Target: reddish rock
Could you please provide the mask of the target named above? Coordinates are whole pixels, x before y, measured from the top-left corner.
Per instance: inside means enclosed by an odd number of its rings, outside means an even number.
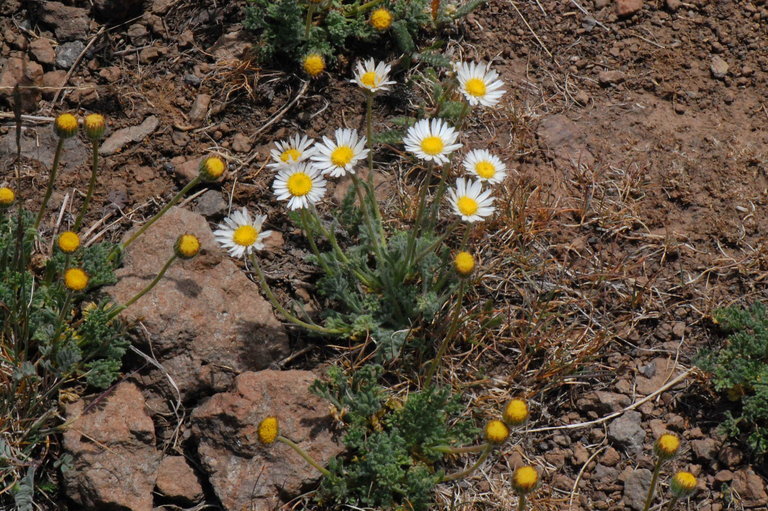
[[[53,65],[56,57],[55,51],[49,39],[43,38],[42,37],[36,39],[29,43],[29,51],[40,64]]]
[[[143,395],[133,383],[120,383],[110,395],[86,410],[86,401],[80,400],[66,407],[67,428],[64,434],[64,449],[73,457],[73,468],[63,472],[65,489],[68,496],[83,507],[90,509],[126,509],[132,511],[151,511],[153,503],[152,492],[161,455],[155,448],[154,424],[145,411]]]
[[[641,10],[643,6],[643,0],[616,0],[616,14],[621,17],[625,17],[630,16]]]
[[[211,100],[211,96],[207,94],[198,94],[194,102],[188,115],[189,120],[192,125],[196,127],[202,126],[203,123],[207,117],[209,105]]]
[[[83,8],[69,6],[59,2],[51,1],[46,1],[42,2],[38,2],[40,9],[38,16],[39,20],[44,24],[52,27],[58,41],[68,41],[81,40],[86,38],[88,34],[89,20],[88,12]]]
[[[96,15],[102,20],[116,22],[124,21],[139,15],[142,11],[144,6],[144,0],[91,0]]]
[[[60,70],[53,70],[55,71],[50,71],[44,74],[42,78],[42,93],[44,98],[51,99],[55,96],[56,92],[65,86],[66,71]]]
[[[740,504],[746,508],[753,508],[766,509],[768,506],[768,493],[766,493],[766,483],[764,479],[750,468],[746,469],[742,469],[734,473],[731,489],[740,497]]]
[[[163,458],[158,468],[156,483],[157,491],[167,497],[177,499],[181,499],[191,503],[199,501],[203,495],[203,490],[193,470],[188,464],[183,456],[168,456]]]
[[[0,97],[10,98],[12,96],[14,87],[18,84],[21,86],[20,90],[22,98],[22,107],[25,112],[33,111],[37,109],[37,104],[41,98],[41,91],[38,86],[42,85],[43,71],[42,67],[37,63],[28,59],[25,54],[22,56],[12,56],[5,61],[0,72]]]
[[[175,383],[183,399],[227,389],[235,375],[244,371],[264,369],[289,353],[288,339],[270,304],[261,296],[259,286],[247,278],[243,272],[217,244],[206,219],[198,214],[176,207],[168,212],[131,245],[125,253],[124,267],[117,271],[119,283],[105,290],[117,303],[125,303],[151,281],[170,256],[177,237],[183,233],[195,234],[201,240],[202,252],[190,261],[176,261],[153,289],[120,315],[130,324],[140,321],[151,335],[153,352]],[[172,396],[177,395],[165,375],[158,371],[150,374],[143,384],[150,385],[156,384]]]
[[[298,494],[304,486],[318,479],[320,474],[287,445],[277,442],[269,446],[262,446],[257,439],[257,424],[267,416],[277,416],[280,422],[280,433],[298,444],[323,466],[343,449],[334,439],[331,429],[334,420],[328,415],[328,404],[307,390],[315,378],[313,373],[305,371],[266,371],[246,372],[237,377],[232,391],[215,395],[193,411],[191,418],[194,436],[199,440],[198,452],[202,464],[217,495],[226,509],[247,509],[255,511],[271,511],[278,508],[282,497]]]
[[[676,366],[676,362],[671,358],[658,357],[652,360],[649,365],[654,367],[651,377],[647,377],[639,374],[636,379],[636,391],[642,395],[648,395],[656,391],[668,382],[676,377],[682,372],[681,368]]]

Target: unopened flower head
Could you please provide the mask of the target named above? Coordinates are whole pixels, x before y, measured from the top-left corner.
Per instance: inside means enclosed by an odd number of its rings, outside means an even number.
[[[670,487],[673,494],[678,498],[685,498],[694,492],[697,486],[697,479],[691,472],[680,471],[673,476],[670,483]]]
[[[391,69],[390,65],[383,62],[375,63],[374,59],[369,59],[357,63],[355,74],[352,82],[367,90],[374,92],[381,90],[387,90],[389,86],[397,82],[388,80]]]
[[[81,291],[87,287],[89,280],[88,275],[81,268],[71,268],[65,271],[64,279],[66,287],[74,291]]]
[[[320,170],[308,163],[304,162],[279,171],[273,184],[273,189],[278,200],[288,201],[287,207],[292,210],[304,208],[316,203],[322,198],[326,190],[326,181],[320,174]]]
[[[235,211],[229,216],[224,218],[224,222],[218,225],[218,229],[213,232],[215,240],[224,248],[228,250],[231,256],[237,258],[245,256],[256,250],[264,249],[263,240],[270,235],[273,231],[262,231],[262,226],[266,217],[262,215],[255,215],[252,219],[247,209],[244,207],[239,211]]]
[[[491,420],[486,424],[484,432],[486,441],[492,444],[497,445],[503,443],[508,439],[510,432],[508,427],[502,421],[496,420]]]
[[[85,117],[84,124],[85,132],[88,139],[92,141],[98,141],[103,137],[106,127],[105,118],[99,114],[90,114]]]
[[[286,140],[282,140],[275,143],[277,149],[272,149],[270,153],[274,161],[266,166],[277,169],[287,168],[292,165],[306,160],[315,154],[315,148],[312,147],[314,140],[304,135],[295,134]]]
[[[199,167],[199,173],[200,177],[203,181],[210,182],[215,181],[222,176],[226,169],[226,165],[221,158],[214,156],[207,156],[201,160]]]
[[[409,128],[403,141],[406,149],[420,159],[437,163],[447,163],[449,154],[461,147],[461,143],[456,143],[459,134],[450,126],[442,120],[437,118],[429,120],[424,119],[417,122]]]
[[[270,445],[275,442],[279,434],[279,423],[277,417],[269,416],[264,419],[259,423],[257,432],[259,441],[265,445]]]
[[[503,413],[503,418],[506,423],[511,426],[517,426],[526,422],[529,416],[529,410],[526,401],[519,399],[512,399],[506,406]]]
[[[660,436],[655,443],[654,448],[655,451],[658,456],[663,459],[669,459],[675,456],[680,446],[680,440],[675,434],[667,433]]]
[[[531,466],[521,466],[516,469],[513,474],[512,483],[513,488],[520,494],[526,494],[535,489],[538,483],[539,477],[537,470]]]
[[[174,246],[174,251],[177,257],[184,259],[190,259],[194,257],[199,253],[201,245],[199,240],[194,234],[184,234],[179,236]]]
[[[316,77],[320,75],[325,69],[325,61],[322,55],[315,53],[310,53],[305,56],[302,62],[302,66],[305,72],[311,77]]]
[[[448,197],[454,210],[464,221],[471,222],[479,221],[492,214],[495,210],[493,205],[494,199],[488,190],[483,191],[481,182],[466,180],[463,178],[456,179],[456,187],[449,189]]]
[[[456,74],[459,82],[461,92],[465,97],[470,105],[480,105],[489,107],[494,106],[505,92],[502,88],[504,84],[498,77],[498,75],[494,70],[490,70],[486,63],[466,63],[462,62],[455,65]]]
[[[483,149],[473,150],[467,153],[463,161],[463,165],[467,172],[482,181],[492,184],[500,183],[506,175],[506,166],[498,157]]]
[[[68,254],[74,253],[80,246],[80,240],[79,235],[71,231],[67,231],[60,234],[57,240],[57,245],[60,250],[65,253]]]
[[[460,251],[454,258],[454,267],[458,274],[465,277],[471,274],[475,267],[475,260],[474,256],[470,253],[466,251]]]
[[[370,24],[378,31],[384,31],[390,28],[392,24],[393,19],[393,15],[388,9],[384,8],[379,8],[374,10],[371,14],[370,19]]]
[[[354,166],[367,156],[369,152],[365,147],[367,140],[365,136],[359,136],[355,129],[336,129],[334,141],[324,136],[322,143],[318,142],[315,147],[315,154],[311,155],[312,164],[324,174],[333,177],[341,177],[348,173],[355,174]]]
[[[11,206],[15,201],[15,192],[11,189],[7,187],[0,187],[0,208],[6,208]]]
[[[78,121],[76,117],[68,112],[60,115],[54,120],[54,131],[59,138],[70,138],[76,135],[78,130]]]

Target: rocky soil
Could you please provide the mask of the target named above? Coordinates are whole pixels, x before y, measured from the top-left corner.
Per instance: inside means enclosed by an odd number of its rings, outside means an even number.
[[[653,463],[651,443],[666,430],[681,435],[685,451],[671,465],[694,472],[701,483],[689,506],[704,511],[768,509],[767,468],[740,445],[716,432],[725,407],[692,362],[701,348],[722,341],[709,320],[713,308],[766,298],[767,164],[768,8],[765,2],[604,0],[515,2],[492,0],[461,23],[445,51],[450,57],[491,61],[509,87],[501,109],[471,118],[468,144],[495,149],[515,172],[508,180],[505,214],[477,236],[487,274],[476,296],[493,299],[505,322],[478,343],[457,348],[443,383],[463,386],[480,416],[493,414],[510,396],[527,396],[534,414],[525,432],[468,480],[438,487],[438,505],[448,509],[508,509],[516,502],[509,485],[511,469],[525,462],[540,466],[544,484],[532,497],[534,509],[641,510]],[[102,395],[85,395],[64,409],[69,424],[60,448],[72,458],[72,470],[63,472],[60,500],[46,504],[52,509],[176,509],[207,505],[226,510],[307,508],[317,475],[282,445],[265,450],[254,437],[256,423],[265,414],[281,416],[293,438],[322,462],[342,450],[327,405],[309,394],[308,386],[338,354],[286,328],[239,266],[214,245],[211,229],[231,207],[248,206],[268,215],[268,227],[280,232],[264,255],[267,274],[283,299],[319,306],[312,294],[314,268],[303,260],[307,248],[270,192],[271,174],[263,170],[271,143],[299,130],[317,138],[340,126],[360,127],[364,105],[346,82],[352,62],[344,60],[319,80],[306,82],[290,66],[282,70],[261,69],[247,55],[252,39],[241,25],[243,2],[172,0],[6,1],[0,7],[0,102],[8,106],[13,85],[23,84],[22,167],[13,165],[16,149],[13,113],[0,114],[0,186],[18,170],[25,207],[36,207],[54,151],[49,118],[62,111],[101,112],[110,122],[94,208],[88,218],[86,240],[121,239],[189,181],[202,154],[216,153],[228,160],[230,171],[221,184],[194,192],[129,249],[119,283],[106,293],[121,302],[146,284],[167,258],[178,229],[198,234],[206,250],[197,259],[174,265],[155,289],[125,313],[135,339],[122,382]],[[55,232],[59,214],[71,218],[88,180],[88,151],[80,141],[68,141],[60,179],[44,229]],[[405,107],[386,95],[375,107],[382,118]],[[396,168],[385,179],[403,186]],[[383,57],[393,58],[392,48],[380,48]]]

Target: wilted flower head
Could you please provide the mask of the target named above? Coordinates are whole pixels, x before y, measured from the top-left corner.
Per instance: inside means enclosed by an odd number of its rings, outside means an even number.
[[[200,177],[203,181],[210,182],[217,180],[223,174],[226,169],[226,165],[221,158],[214,156],[207,156],[200,161],[199,172]]]
[[[691,472],[680,471],[673,476],[670,483],[670,487],[673,494],[678,498],[685,498],[694,492],[697,486],[697,479]]]
[[[529,410],[526,401],[519,399],[512,399],[506,406],[503,413],[503,418],[506,423],[511,426],[515,426],[523,424],[529,418]]]
[[[84,126],[86,135],[89,140],[94,141],[100,140],[103,136],[106,128],[105,119],[101,114],[90,114],[85,117]]]
[[[486,424],[484,432],[485,436],[485,439],[488,443],[496,445],[505,442],[509,436],[509,428],[502,421],[496,420],[491,420]]]
[[[454,258],[454,266],[457,272],[460,275],[465,277],[471,274],[475,267],[475,260],[474,256],[470,253],[466,251],[460,251]]]
[[[654,445],[654,450],[659,457],[663,459],[669,459],[675,456],[680,446],[680,440],[676,435],[669,433],[665,433],[658,438]]]
[[[264,419],[259,423],[257,432],[259,441],[265,445],[270,445],[275,442],[279,434],[279,423],[277,417],[269,416]]]
[[[513,474],[512,483],[513,488],[520,494],[526,494],[533,490],[538,483],[539,477],[537,470],[531,466],[521,466],[516,469]]]

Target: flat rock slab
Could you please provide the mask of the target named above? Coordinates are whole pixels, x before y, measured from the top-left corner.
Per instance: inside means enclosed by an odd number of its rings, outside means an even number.
[[[232,391],[215,395],[192,412],[192,432],[199,441],[198,451],[201,463],[209,476],[209,481],[226,510],[271,511],[280,508],[281,496],[297,495],[305,485],[317,480],[320,474],[287,445],[277,442],[269,446],[260,445],[257,436],[257,426],[264,417],[276,416],[280,422],[280,433],[298,444],[321,465],[326,465],[331,458],[342,451],[342,446],[335,441],[331,429],[334,420],[328,415],[328,404],[308,391],[316,375],[307,371],[266,371],[246,372],[237,377]]]
[[[168,376],[172,378],[183,400],[228,389],[235,375],[244,371],[265,369],[289,353],[288,337],[269,304],[261,295],[259,288],[217,245],[206,219],[196,213],[174,206],[130,246],[125,253],[123,268],[117,270],[118,284],[104,290],[118,303],[125,303],[149,284],[173,253],[173,245],[180,234],[189,233],[199,237],[202,247],[200,254],[192,260],[185,261],[177,260],[153,289],[120,315],[130,324],[140,322],[150,335],[152,352],[168,374],[155,370],[141,380],[143,387],[158,386],[167,396],[176,397],[176,390],[169,387]],[[134,229],[125,235],[133,235]]]
[[[117,153],[130,143],[139,142],[148,136],[156,130],[159,124],[159,119],[155,116],[148,116],[140,125],[120,129],[116,131],[105,140],[99,149],[99,155],[106,156]]]
[[[64,448],[73,458],[72,468],[63,472],[65,491],[70,498],[88,510],[117,509],[135,511],[151,511],[153,504],[152,490],[155,486],[156,474],[161,458],[160,452],[156,450],[154,424],[145,410],[145,399],[134,384],[125,382],[118,385],[109,396],[93,406],[88,406],[84,399],[66,406],[67,429],[64,435]]]
[[[684,371],[679,367],[677,367],[674,359],[670,358],[659,357],[654,359],[646,366],[648,370],[645,372],[646,376],[641,373],[636,377],[636,392],[642,395],[647,395],[651,394],[659,389],[669,381],[680,375]],[[684,382],[680,382],[680,386],[684,386]]]

